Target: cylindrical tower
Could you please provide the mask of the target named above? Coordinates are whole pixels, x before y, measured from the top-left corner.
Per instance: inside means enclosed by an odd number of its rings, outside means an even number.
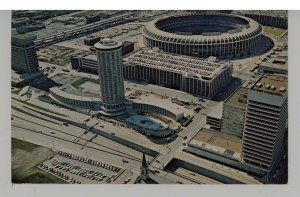
[[[99,78],[100,90],[101,108],[101,112],[105,115],[111,116],[115,116],[120,115],[125,113],[125,108],[124,103],[125,99],[124,88],[123,74],[122,61],[122,43],[117,41],[112,40],[108,38],[104,38],[99,42],[94,45],[96,49],[97,53],[97,57]]]

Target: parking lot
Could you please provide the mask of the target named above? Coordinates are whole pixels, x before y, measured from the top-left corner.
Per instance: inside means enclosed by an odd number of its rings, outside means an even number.
[[[74,184],[108,184],[112,183],[117,184],[125,184],[129,182],[133,173],[125,170],[116,166],[111,165],[103,162],[93,160],[65,152],[59,151],[59,152],[42,163],[38,167],[41,169],[60,178],[69,183]]]

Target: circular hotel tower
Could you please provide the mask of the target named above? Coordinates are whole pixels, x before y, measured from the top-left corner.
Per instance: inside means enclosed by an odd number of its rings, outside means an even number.
[[[97,58],[99,78],[100,89],[101,109],[101,114],[109,116],[116,116],[121,115],[125,113],[125,108],[124,103],[125,99],[124,88],[123,74],[122,61],[122,43],[112,40],[108,38],[104,38],[99,42],[94,45],[96,49],[97,54]]]

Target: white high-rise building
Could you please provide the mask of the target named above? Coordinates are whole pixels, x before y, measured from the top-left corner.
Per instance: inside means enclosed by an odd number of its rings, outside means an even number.
[[[268,173],[272,171],[279,160],[283,146],[283,142],[288,113],[287,109],[288,97],[287,89],[288,83],[287,77],[283,76],[269,75],[265,75],[258,81],[252,89],[248,91],[248,104],[243,135],[243,142],[242,151],[243,161],[248,164]]]
[[[123,76],[122,59],[122,43],[117,41],[112,40],[108,38],[104,38],[99,42],[94,45],[96,49],[97,53],[97,58],[99,79],[100,89],[101,109],[101,113],[108,116],[116,116],[121,115],[125,113],[125,108],[124,103],[125,99],[124,86]]]

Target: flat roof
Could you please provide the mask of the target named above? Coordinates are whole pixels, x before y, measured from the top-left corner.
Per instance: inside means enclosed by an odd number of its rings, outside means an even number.
[[[13,33],[11,38],[12,40],[12,42],[24,43],[31,42],[35,40],[36,40],[37,36],[35,34],[29,33],[20,34],[16,33]]]
[[[263,75],[260,80],[253,86],[252,90],[265,93],[274,95],[283,96],[288,88],[288,79],[286,76],[278,75]]]
[[[137,90],[132,90],[130,91],[125,93],[126,96],[129,96],[131,93],[138,92],[138,96],[135,96],[135,98],[127,98],[129,99],[136,103],[147,104],[163,108],[164,109],[166,109],[177,115],[183,113],[184,113],[185,116],[189,115],[193,115],[194,113],[192,109],[188,109],[173,102],[172,101],[170,97],[164,96],[161,95],[148,92],[144,92]]]
[[[276,64],[275,62],[275,64],[271,62],[263,62],[262,64],[261,62],[260,68],[261,70],[272,69],[278,69],[283,70],[287,72],[288,68],[288,67],[287,63],[282,65],[283,64]]]
[[[95,61],[97,62],[97,56],[93,54],[89,54],[91,55],[88,55],[84,57],[83,58],[83,59]]]
[[[142,50],[137,52],[128,58],[128,64],[135,64],[162,70],[167,70],[178,73],[186,74],[190,76],[200,77],[206,77],[213,78],[222,72],[225,68],[229,66],[229,64],[220,63],[202,59],[195,57],[186,56],[182,55],[167,53],[159,51],[159,52],[152,50]]]
[[[202,148],[210,150],[217,153],[229,156],[234,158],[239,159],[241,158],[242,144],[242,139],[232,135],[220,132],[216,132],[205,128],[202,128],[193,138],[190,143],[190,144],[198,146]]]
[[[80,96],[72,94],[69,93],[64,91],[57,87],[52,87],[54,88],[50,88],[50,91],[56,94],[68,99],[81,101],[92,102],[99,102],[100,104],[100,98],[97,98],[85,96]]]
[[[231,95],[225,102],[225,103],[236,106],[244,108],[248,107],[247,106],[247,97],[248,89],[243,87],[241,87]]]
[[[218,102],[208,114],[208,115],[206,116],[215,118],[220,119],[222,118],[223,108],[223,102]]]

